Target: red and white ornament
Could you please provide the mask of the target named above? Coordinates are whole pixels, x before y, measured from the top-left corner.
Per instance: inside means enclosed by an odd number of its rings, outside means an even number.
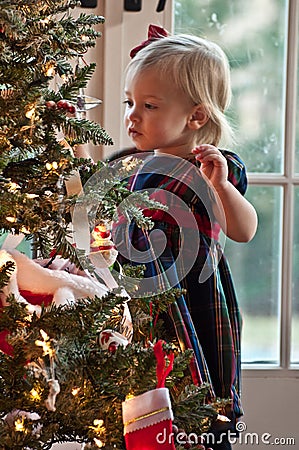
[[[101,349],[106,350],[107,350],[112,353],[116,353],[115,352],[119,346],[120,345],[121,345],[125,348],[128,344],[129,342],[127,338],[123,335],[122,334],[111,329],[105,329],[100,332],[98,336],[98,343]]]
[[[105,224],[98,224],[92,232],[92,237],[90,247],[90,251],[91,255],[99,254],[104,258],[100,262],[98,257],[97,259],[96,266],[101,268],[108,267],[112,266],[116,260],[118,253],[112,240],[111,239],[111,233]]]

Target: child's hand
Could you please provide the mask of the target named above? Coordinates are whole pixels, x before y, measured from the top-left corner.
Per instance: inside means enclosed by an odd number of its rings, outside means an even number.
[[[225,158],[219,150],[215,147],[207,144],[203,144],[193,149],[192,152],[195,156],[197,160],[201,163],[200,169],[203,174],[212,184],[216,188],[223,187],[227,183],[228,171],[228,167],[227,162]]]

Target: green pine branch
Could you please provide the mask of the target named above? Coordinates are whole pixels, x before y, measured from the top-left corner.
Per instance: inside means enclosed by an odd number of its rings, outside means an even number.
[[[78,94],[80,88],[85,88],[92,77],[96,67],[96,63],[92,63],[82,67],[77,67],[74,75],[70,76],[64,84],[62,84],[58,92],[54,98],[52,96],[52,99],[57,101],[60,98],[72,100],[76,102]]]
[[[0,290],[9,283],[10,279],[11,276],[15,269],[15,264],[11,261],[7,261],[5,264],[0,267]]]
[[[112,145],[113,141],[111,137],[107,134],[105,130],[97,124],[87,119],[79,119],[66,117],[63,125],[63,129],[66,135],[70,137],[70,141],[73,145],[79,143],[91,142],[95,145]]]

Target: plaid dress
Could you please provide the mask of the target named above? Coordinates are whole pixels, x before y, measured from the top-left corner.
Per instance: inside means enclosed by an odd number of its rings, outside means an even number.
[[[156,156],[151,154],[146,156],[141,168],[129,181],[130,191],[147,190],[151,197],[168,206],[167,210],[144,210],[145,214],[151,217],[155,227],[149,232],[139,228],[133,222],[124,230],[122,225],[117,226],[114,235],[114,241],[119,251],[119,259],[121,263],[130,261],[134,264],[142,264],[146,265],[144,291],[149,291],[179,287],[186,289],[186,293],[169,307],[169,316],[182,350],[190,347],[195,352],[190,367],[194,384],[209,383],[211,387],[211,397],[232,398],[232,414],[237,417],[243,414],[240,398],[240,375],[241,363],[240,346],[241,318],[229,266],[219,241],[220,226],[216,221],[212,211],[213,197],[212,191],[204,180],[198,168],[200,164],[195,159],[187,160],[168,155]],[[223,154],[227,160],[229,171],[228,179],[243,195],[246,191],[247,185],[245,166],[237,154],[224,150]]]

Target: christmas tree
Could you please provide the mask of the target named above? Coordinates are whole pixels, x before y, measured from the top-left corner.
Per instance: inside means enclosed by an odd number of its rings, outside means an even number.
[[[163,322],[157,319],[181,293],[176,290],[139,298],[135,285],[124,281],[142,278],[142,267],[117,267],[115,251],[107,225],[119,209],[143,228],[151,227],[151,221],[142,214],[144,208],[153,208],[157,205],[144,194],[131,198],[123,182],[139,162],[122,160],[112,167],[102,161],[97,163],[73,156],[75,147],[91,142],[96,145],[111,144],[112,140],[101,126],[86,118],[86,98],[84,90],[95,69],[95,64],[87,64],[83,56],[102,34],[95,29],[105,21],[103,17],[82,13],[76,18],[71,13],[79,4],[74,0],[0,0],[0,226],[7,245],[0,250],[0,283],[2,306],[0,318],[0,449],[50,449],[55,442],[80,442],[87,448],[134,449],[134,437],[124,443],[122,405],[159,387],[169,390],[176,428],[200,435],[217,415],[217,405],[205,404],[209,386],[193,386],[188,371],[188,365],[193,355],[189,352],[180,352],[176,340],[166,343]],[[22,240],[27,243],[27,256],[14,249]],[[114,264],[120,277],[113,281],[108,267]],[[167,448],[175,448],[171,438]],[[130,426],[135,420],[128,420],[125,426]],[[167,422],[172,423],[172,416],[168,415]]]

